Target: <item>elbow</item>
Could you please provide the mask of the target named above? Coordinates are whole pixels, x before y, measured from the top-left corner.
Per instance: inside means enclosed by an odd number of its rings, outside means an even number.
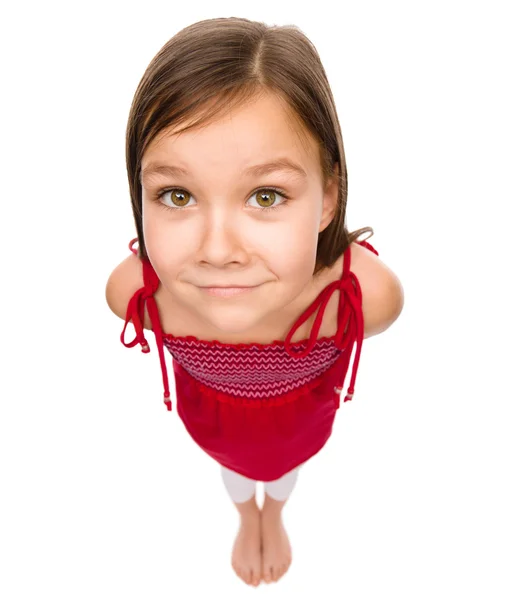
[[[398,318],[402,312],[404,305],[404,290],[402,285],[399,279],[394,275],[394,291],[392,292],[393,304],[392,318],[391,323],[395,322]]]
[[[105,291],[105,299],[110,311],[118,317],[124,319],[125,314],[125,310],[122,312],[121,304],[119,298],[119,285],[117,276],[117,272],[115,269],[110,276],[106,284]]]
[[[112,279],[111,274],[106,284],[105,291],[105,299],[108,307],[111,311],[115,313],[114,307]]]
[[[402,284],[397,277],[393,275],[389,286],[389,290],[387,298],[387,307],[384,331],[393,325],[399,317],[402,312],[404,305],[404,292]]]
[[[392,272],[384,274],[384,280],[379,280],[369,305],[370,307],[365,324],[364,339],[380,334],[389,329],[394,322],[398,319],[403,309],[404,303],[404,292],[403,287],[400,281]]]

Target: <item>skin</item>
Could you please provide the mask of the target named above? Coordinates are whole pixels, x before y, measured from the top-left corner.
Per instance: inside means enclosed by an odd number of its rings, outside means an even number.
[[[334,179],[322,185],[317,143],[304,132],[280,99],[265,94],[205,126],[176,135],[171,129],[163,131],[149,146],[142,159],[142,173],[149,164],[154,163],[184,167],[191,173],[187,176],[155,175],[141,178],[143,227],[147,253],[163,287],[177,303],[214,334],[239,334],[249,340],[251,333],[277,323],[282,310],[286,310],[312,286],[318,235],[333,219],[338,193],[338,184]],[[304,178],[282,171],[256,177],[243,175],[244,168],[286,156],[301,166],[307,174]],[[228,299],[211,297],[197,287],[214,285],[262,285],[245,295]],[[280,187],[289,197],[288,201],[277,193],[270,199],[255,192],[266,186]],[[158,192],[169,187],[177,188],[156,199]],[[283,205],[275,211],[263,211],[262,207]]]
[[[227,334],[249,339],[252,333],[263,328],[269,328],[312,286],[318,235],[333,220],[338,194],[337,180],[332,179],[323,188],[317,144],[300,127],[279,99],[265,95],[200,128],[177,135],[170,130],[163,132],[149,145],[142,159],[142,174],[147,165],[155,163],[185,167],[191,175],[142,177],[143,232],[148,256],[164,290],[211,333],[221,339]],[[242,519],[232,554],[232,566],[240,578],[252,586],[276,581],[290,568],[291,547],[280,516],[284,503],[266,497],[262,512],[253,500],[236,506]],[[242,175],[245,168],[285,156],[300,165],[306,173],[306,178],[280,170],[264,176],[250,177]],[[228,299],[211,297],[196,286],[222,285],[264,285],[246,295]],[[290,199],[277,195],[265,201],[254,192],[268,186],[280,188]],[[175,187],[174,193],[168,191],[158,201],[157,196],[163,189]],[[265,205],[282,207],[273,211],[262,211]],[[177,208],[168,211],[165,205]]]
[[[186,317],[190,312],[206,333],[220,340],[238,335],[240,340],[230,339],[232,343],[254,339],[260,331],[275,331],[285,311],[294,318],[304,309],[293,310],[302,298],[315,297],[313,275],[318,236],[333,219],[338,196],[338,186],[335,178],[322,185],[318,147],[278,98],[265,95],[198,129],[176,135],[172,130],[163,131],[148,147],[142,159],[142,171],[152,163],[185,167],[192,174],[185,176],[160,175],[142,179],[143,230],[148,257],[160,280],[158,291],[168,294],[160,304],[174,314],[175,302],[181,306]],[[241,579],[251,586],[278,581],[288,570],[292,561],[291,546],[282,521],[282,509],[287,501],[277,501],[266,494],[262,511],[254,499],[235,505],[240,515],[240,526],[232,554],[232,566]],[[383,332],[395,321],[403,308],[403,289],[398,279],[372,252],[352,243],[352,269],[358,275],[363,294],[364,338]],[[131,254],[112,274],[107,285],[107,299],[110,307],[121,319],[125,318],[127,300],[141,285],[141,263]],[[303,179],[284,172],[250,178],[243,175],[244,168],[286,156],[301,166],[307,175]],[[249,294],[229,299],[210,297],[196,286],[214,285],[263,285]],[[254,192],[271,186],[281,188],[290,199],[277,211],[263,211],[264,200]],[[165,188],[174,188],[181,195],[168,192],[158,200],[157,195]],[[173,211],[164,208],[165,204],[172,206],[172,200],[184,206]],[[286,199],[276,194],[273,205],[282,204]]]

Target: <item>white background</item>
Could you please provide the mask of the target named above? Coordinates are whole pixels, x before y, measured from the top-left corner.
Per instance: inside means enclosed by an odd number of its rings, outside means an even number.
[[[1,60],[2,214],[2,336],[0,442],[0,596],[6,600],[46,598],[101,600],[279,597],[335,599],[509,598],[509,487],[508,288],[509,140],[508,23],[503,2],[369,2],[357,0],[331,3],[217,2],[202,8],[191,3],[149,2],[28,3],[2,10]],[[125,129],[132,96],[150,60],[170,37],[190,23],[207,18],[230,16],[298,26],[318,48],[332,87],[343,132],[349,178],[348,229],[372,226],[376,234],[369,240],[405,287],[405,307],[399,319],[387,332],[364,342],[354,401],[341,406],[330,443],[303,468],[283,516],[295,555],[290,570],[278,583],[251,588],[238,579],[229,563],[239,517],[223,486],[218,465],[191,441],[176,413],[163,406],[161,374],[153,336],[148,356],[119,342],[123,323],[107,309],[104,292],[108,275],[128,254],[127,243],[135,236],[124,157]],[[175,402],[174,382],[168,354],[172,398]]]

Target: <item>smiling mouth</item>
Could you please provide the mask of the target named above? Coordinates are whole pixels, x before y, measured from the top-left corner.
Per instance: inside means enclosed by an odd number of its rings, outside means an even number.
[[[222,297],[229,297],[236,296],[247,293],[261,286],[252,286],[250,287],[201,287],[200,289],[209,295],[213,296]]]

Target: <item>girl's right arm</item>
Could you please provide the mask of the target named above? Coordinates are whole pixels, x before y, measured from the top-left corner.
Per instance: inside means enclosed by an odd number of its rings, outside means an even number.
[[[134,293],[144,285],[143,278],[143,268],[141,260],[132,253],[114,269],[108,279],[105,292],[107,304],[113,313],[123,320],[126,320],[126,313],[128,304]],[[151,329],[151,322],[145,309],[144,322],[144,329]]]

